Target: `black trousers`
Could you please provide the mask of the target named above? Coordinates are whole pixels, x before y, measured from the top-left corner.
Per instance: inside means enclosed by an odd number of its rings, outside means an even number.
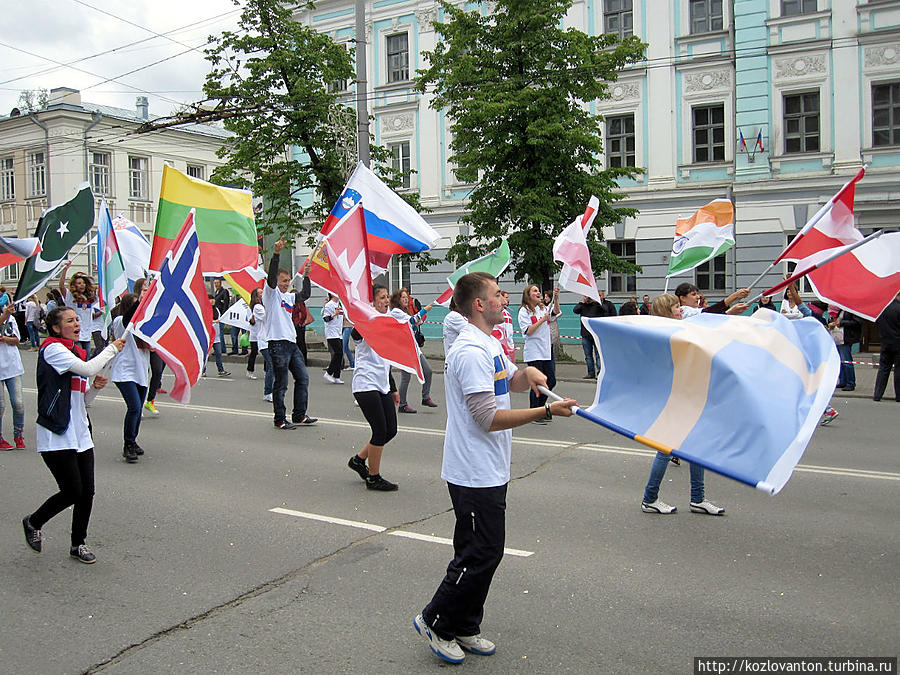
[[[873,399],[877,401],[881,399],[887,387],[888,381],[892,368],[894,371],[894,391],[896,400],[900,402],[900,347],[890,347],[882,345],[880,355],[879,368],[876,378]]]
[[[45,523],[70,506],[74,505],[72,518],[71,543],[73,547],[84,544],[91,512],[94,493],[94,452],[92,448],[82,452],[71,450],[48,451],[39,453],[59,486],[60,491],[49,498],[29,518],[31,525],[37,529],[41,529]]]
[[[331,358],[329,365],[326,372],[333,377],[340,378],[343,360],[343,347],[342,340],[339,336],[338,338],[328,338],[327,343]]]
[[[445,576],[430,602],[422,612],[425,621],[437,635],[445,639],[479,634],[484,605],[493,576],[502,558],[505,544],[505,517],[507,485],[487,488],[470,488],[447,483],[456,518],[453,541],[454,557],[448,566]]]
[[[547,388],[552,391],[556,385],[555,366],[555,360],[550,360],[532,361],[527,363],[528,366],[533,366],[542,372],[547,378]],[[531,408],[544,406],[548,397],[542,394],[538,396],[534,392],[530,390],[530,406]]]
[[[146,400],[150,401],[154,401],[156,396],[157,391],[160,387],[161,383],[162,374],[165,368],[165,362],[155,351],[151,351],[150,356],[150,378]]]
[[[384,447],[397,433],[397,414],[392,394],[384,394],[377,390],[354,392],[354,397],[359,404],[360,409],[371,428],[372,432],[369,443],[375,446]]]
[[[255,341],[251,341],[249,350],[247,370],[248,372],[253,373],[255,369],[255,363],[258,352],[258,343]]]

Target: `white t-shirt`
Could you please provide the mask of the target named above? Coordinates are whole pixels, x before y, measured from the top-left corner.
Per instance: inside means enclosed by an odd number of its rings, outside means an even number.
[[[25,322],[37,322],[39,315],[39,305],[35,302],[30,300],[25,303]]]
[[[110,378],[111,382],[133,382],[140,386],[149,386],[150,349],[139,349],[132,333],[128,332],[125,340],[125,344],[122,350],[112,362]],[[111,325],[114,337],[118,339],[126,335],[121,316],[117,316]]]
[[[537,305],[533,314],[526,305],[521,307],[518,313],[518,323],[524,338],[523,360],[526,362],[551,360],[551,334],[549,322],[544,323],[530,335],[526,334],[526,330],[532,325],[536,323],[547,314],[548,310]],[[551,321],[556,320],[551,314]]]
[[[72,380],[70,402],[70,422],[64,434],[55,434],[40,424],[36,424],[36,447],[38,452],[72,449],[81,452],[94,447],[89,429],[85,405],[85,395],[89,390],[89,379],[72,373]],[[66,373],[79,358],[60,343],[51,343],[42,348],[44,360],[60,374]]]
[[[375,352],[365,340],[356,341],[355,354],[355,367],[352,378],[351,389],[353,393],[377,390],[383,394],[390,393],[390,364]]]
[[[19,350],[16,345],[0,342],[0,380],[4,380],[23,375],[24,371],[23,364]],[[2,326],[2,335],[5,337],[14,337],[20,341],[20,335],[15,318],[11,316]]]
[[[780,310],[783,316],[790,320],[797,320],[803,318],[803,315],[798,306],[791,307],[790,301],[785,297],[782,301]]]
[[[465,317],[456,311],[451,311],[444,317],[443,324],[443,341],[445,358],[449,352],[450,348],[460,333],[469,323]]]
[[[681,306],[682,315],[682,319],[687,319],[696,316],[700,315],[703,311],[698,307],[693,307],[686,305]]]
[[[80,326],[79,341],[90,341],[94,320],[93,313],[99,309],[97,303],[77,303],[74,298],[70,290],[66,289],[65,298],[65,302],[66,306],[73,309],[78,317]]]
[[[249,337],[250,342],[257,342],[258,349],[267,349],[265,326],[265,321],[266,315],[265,308],[262,303],[258,303],[253,306],[252,315],[254,322],[250,324]]]
[[[496,407],[500,410],[510,410],[509,381],[518,368],[504,355],[499,342],[472,324],[468,324],[460,333],[450,350],[447,360],[445,378],[445,394],[447,409],[447,420],[441,478],[447,482],[466,487],[496,487],[509,483],[512,429],[486,433],[473,419],[465,399],[468,394],[490,392],[495,393]]]
[[[325,339],[333,339],[342,337],[343,323],[342,325],[341,316],[337,313],[340,306],[340,302],[336,300],[331,300],[326,302],[322,309],[322,315],[324,322],[324,335]],[[330,317],[336,317],[329,320],[324,320]]]
[[[262,297],[263,303],[266,313],[266,342],[279,340],[296,341],[296,331],[292,319],[292,315],[295,299],[294,293],[290,291],[283,293],[277,288],[272,288],[267,283],[263,286]]]

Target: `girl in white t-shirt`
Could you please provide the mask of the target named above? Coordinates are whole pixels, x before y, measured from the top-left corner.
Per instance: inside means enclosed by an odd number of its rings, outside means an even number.
[[[115,340],[89,361],[85,362],[86,352],[77,343],[81,328],[78,316],[72,308],[62,307],[49,312],[46,320],[49,337],[45,339],[39,353],[37,368],[38,398],[38,421],[36,427],[36,448],[59,486],[59,492],[48,499],[34,513],[23,517],[23,527],[27,545],[36,552],[40,553],[42,540],[41,529],[46,521],[73,505],[70,555],[83,563],[93,563],[97,558],[85,545],[94,492],[94,461],[93,444],[85,403],[93,399],[97,391],[107,384],[109,378],[99,375],[104,366],[124,347],[124,339]],[[68,398],[61,395],[70,390]],[[92,386],[87,380],[94,377]]]
[[[0,450],[24,449],[25,445],[23,436],[24,422],[24,402],[22,388],[22,377],[24,369],[18,347],[20,336],[17,324],[12,316],[16,308],[11,304],[6,304],[0,314],[0,386],[0,421],[4,413],[4,402],[2,388],[7,388],[10,404],[13,410],[13,430],[14,446],[0,436]]]
[[[386,480],[380,475],[380,464],[384,446],[397,434],[397,413],[395,407],[401,400],[390,372],[390,364],[375,352],[355,329],[350,334],[356,342],[355,363],[352,380],[352,392],[372,431],[370,439],[358,453],[350,458],[348,466],[362,477],[368,489],[379,491],[393,491],[398,489],[398,485]],[[379,313],[386,314],[390,303],[387,288],[376,284],[373,288],[374,306]]]
[[[525,287],[518,315],[519,328],[524,337],[523,360],[530,366],[535,367],[547,376],[547,388],[552,390],[556,385],[555,364],[552,354],[550,323],[555,322],[559,315],[553,313],[551,308],[543,306],[541,291],[537,285],[532,284]],[[530,393],[530,407],[541,407],[545,405],[547,397],[543,395],[537,396],[532,389]],[[554,288],[554,298],[558,298],[559,290]],[[547,424],[542,418],[535,423]]]
[[[324,334],[331,357],[329,365],[324,375],[324,379],[333,384],[341,384],[345,383],[340,378],[343,359],[343,349],[342,336],[344,311],[338,298],[329,292],[327,301],[322,309],[322,316],[324,324]]]
[[[142,409],[149,381],[150,357],[150,350],[148,345],[126,330],[138,306],[139,301],[138,296],[133,293],[124,294],[119,302],[120,313],[112,323],[113,334],[116,339],[125,338],[125,346],[118,358],[112,363],[111,380],[119,390],[127,406],[123,428],[123,455],[127,463],[135,463],[144,452],[137,442],[142,416]]]
[[[80,332],[76,339],[82,349],[89,351],[95,314],[99,314],[99,309],[96,290],[90,278],[82,273],[77,273],[72,277],[67,288],[66,283],[67,274],[72,262],[67,262],[63,267],[59,282],[59,290],[64,299],[66,306],[74,310],[79,320]]]

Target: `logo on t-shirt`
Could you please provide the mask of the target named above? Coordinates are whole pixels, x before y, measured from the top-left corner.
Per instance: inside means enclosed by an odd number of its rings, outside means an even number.
[[[508,394],[509,392],[508,374],[503,357],[499,356],[494,356],[494,390],[495,396],[500,396]]]
[[[281,307],[290,314],[293,312],[293,304],[289,304],[286,300],[282,298],[281,303]]]

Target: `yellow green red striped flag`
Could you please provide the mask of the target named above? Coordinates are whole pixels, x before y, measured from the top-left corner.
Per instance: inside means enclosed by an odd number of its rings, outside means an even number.
[[[171,250],[190,209],[195,209],[195,224],[200,245],[200,264],[202,273],[209,275],[240,270],[257,264],[258,249],[256,228],[253,215],[252,196],[248,191],[218,186],[199,179],[192,178],[166,164],[164,168],[150,261],[150,270],[159,270],[167,252]]]

